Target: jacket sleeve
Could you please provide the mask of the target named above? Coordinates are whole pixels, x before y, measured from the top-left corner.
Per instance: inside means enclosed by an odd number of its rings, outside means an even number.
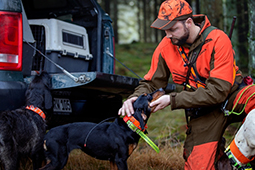
[[[236,69],[234,59],[234,54],[231,43],[227,35],[218,29],[217,31],[211,32],[208,36],[210,35],[212,39],[216,39],[213,43],[213,48],[211,56],[210,64],[209,77],[206,81],[206,88],[199,87],[196,91],[183,91],[179,93],[175,94],[171,94],[171,109],[188,108],[196,108],[201,107],[212,106],[220,104],[225,101],[227,97],[230,92],[235,80]]]
[[[170,74],[170,72],[165,61],[162,57],[160,51],[160,45],[159,45],[154,52],[152,59],[151,66],[149,72],[144,76],[144,80],[139,81],[139,85],[135,90],[133,94],[128,97],[130,98],[136,96],[138,96],[144,93],[150,93],[160,88],[166,88],[167,86]]]

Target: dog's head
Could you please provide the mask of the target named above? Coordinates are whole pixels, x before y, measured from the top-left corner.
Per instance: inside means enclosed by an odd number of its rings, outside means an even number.
[[[149,104],[165,94],[165,91],[161,88],[149,94],[146,94],[140,95],[134,103],[133,105],[134,111],[135,112],[133,116],[140,122],[141,129],[144,130],[144,127],[147,122],[148,118],[149,118],[151,113],[155,108],[156,107],[151,108],[149,105]]]
[[[45,109],[50,109],[52,106],[52,96],[50,91],[51,87],[51,78],[49,74],[47,72],[43,71],[38,75],[36,75],[30,84],[26,92],[26,105],[33,105],[40,108]]]

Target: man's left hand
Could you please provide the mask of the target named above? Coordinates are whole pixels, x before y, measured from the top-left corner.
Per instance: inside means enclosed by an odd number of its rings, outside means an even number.
[[[162,96],[158,99],[150,103],[150,107],[154,107],[156,108],[152,111],[155,112],[159,110],[163,109],[169,105],[170,105],[170,95],[164,95]]]

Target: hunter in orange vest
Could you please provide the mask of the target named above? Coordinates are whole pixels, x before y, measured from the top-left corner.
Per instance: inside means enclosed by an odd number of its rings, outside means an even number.
[[[156,106],[154,112],[170,105],[172,110],[179,109],[185,109],[187,124],[188,128],[186,133],[187,135],[184,145],[185,170],[191,170],[210,170],[217,168],[220,152],[220,146],[223,134],[227,126],[233,122],[242,121],[246,116],[250,110],[254,108],[254,100],[249,100],[251,109],[243,111],[244,105],[243,100],[235,101],[236,97],[246,85],[243,81],[242,73],[236,65],[234,57],[234,53],[231,42],[228,36],[221,30],[211,26],[210,22],[205,15],[192,15],[192,9],[188,3],[184,0],[166,0],[161,4],[157,19],[152,23],[151,27],[165,31],[166,35],[157,47],[153,55],[150,69],[133,93],[123,104],[119,111],[119,115],[123,115],[131,116],[134,112],[132,104],[140,94],[149,93],[160,88],[166,88],[170,76],[176,84],[180,84],[184,86],[184,90],[178,93],[174,92],[163,96],[149,105]],[[251,87],[249,91],[241,97],[245,100],[254,92],[255,88]],[[234,107],[234,111],[241,114],[227,114]],[[246,167],[245,163],[239,166]],[[237,103],[236,108],[233,103]]]

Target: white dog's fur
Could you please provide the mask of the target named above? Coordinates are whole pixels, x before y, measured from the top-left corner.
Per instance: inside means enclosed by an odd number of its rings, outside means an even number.
[[[255,109],[252,109],[246,117],[244,122],[241,127],[238,131],[234,139],[237,146],[241,152],[246,158],[251,159],[255,154]],[[238,159],[236,159],[237,163],[240,165],[242,165]]]

